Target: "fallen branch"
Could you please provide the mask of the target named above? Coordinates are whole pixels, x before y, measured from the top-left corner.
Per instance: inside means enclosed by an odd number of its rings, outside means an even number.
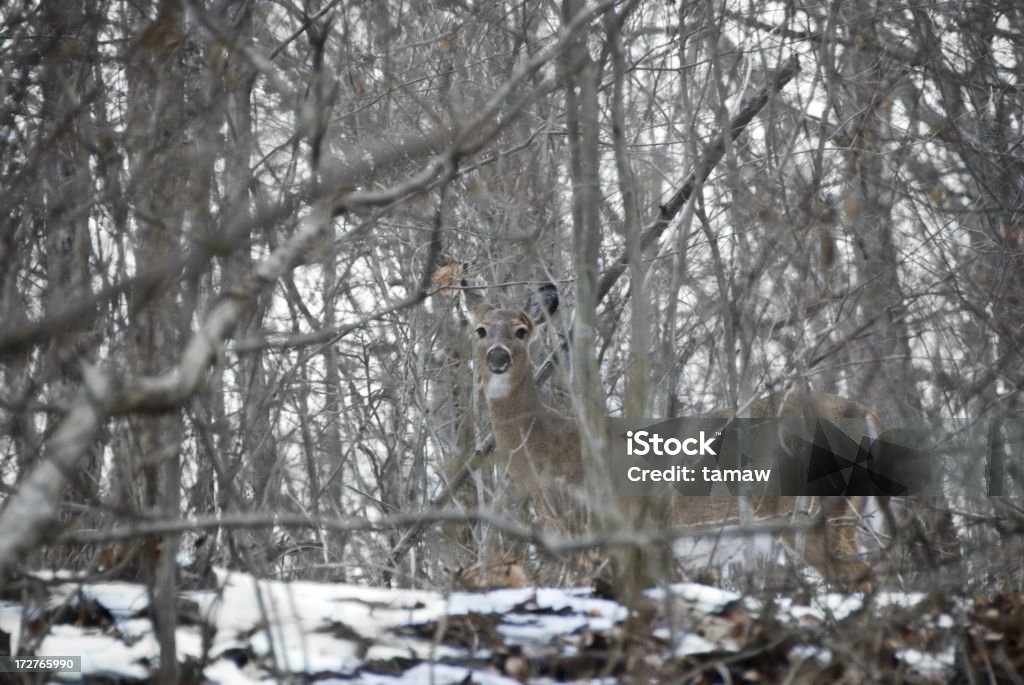
[[[670,543],[682,539],[706,537],[739,538],[786,532],[800,533],[824,525],[824,516],[819,515],[794,521],[790,515],[765,519],[746,525],[724,526],[718,523],[681,527],[663,527],[640,531],[625,531],[594,533],[573,537],[553,536],[536,529],[525,527],[511,519],[486,510],[470,510],[462,511],[441,509],[432,512],[395,514],[372,520],[355,517],[312,517],[299,514],[237,513],[177,520],[144,520],[103,530],[77,530],[65,532],[57,538],[57,543],[101,544],[127,541],[149,536],[161,536],[222,529],[246,529],[271,527],[310,528],[350,533],[392,531],[417,523],[432,525],[446,523],[481,524],[503,533],[514,539],[535,545],[543,553],[554,556],[583,552],[595,548],[639,548]]]

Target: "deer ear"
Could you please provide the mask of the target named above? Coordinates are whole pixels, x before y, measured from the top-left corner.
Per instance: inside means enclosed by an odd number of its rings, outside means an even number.
[[[553,283],[546,283],[531,294],[526,306],[526,312],[529,318],[538,326],[545,323],[557,310],[559,303],[559,298],[557,288]]]
[[[466,279],[462,279],[461,284],[465,307],[470,318],[475,323],[481,319],[489,308],[490,308],[482,290],[476,287],[471,287]]]

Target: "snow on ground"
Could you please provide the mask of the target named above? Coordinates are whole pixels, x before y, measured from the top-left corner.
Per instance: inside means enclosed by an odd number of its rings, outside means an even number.
[[[291,677],[314,678],[320,683],[370,683],[380,685],[472,682],[491,685],[519,682],[554,682],[579,674],[585,682],[614,682],[602,668],[629,612],[618,603],[595,597],[592,589],[522,588],[476,593],[443,593],[308,582],[259,581],[248,575],[218,569],[216,589],[182,592],[177,640],[179,661],[200,664],[206,681],[228,685],[273,682]],[[49,597],[29,609],[9,602],[0,603],[0,629],[8,634],[15,651],[22,641],[33,644],[37,656],[82,656],[82,674],[53,674],[58,682],[76,682],[85,675],[104,676],[118,683],[146,680],[158,663],[159,651],[148,615],[149,596],[144,586],[127,583],[79,584],[67,575],[47,574]],[[866,605],[863,595],[822,594],[802,606],[784,597],[765,602],[696,583],[680,583],[646,592],[650,647],[660,664],[707,655],[739,652],[754,633],[754,620],[770,605],[774,620],[798,629],[841,621],[863,610],[917,606],[924,596],[881,592]],[[909,646],[894,653],[911,669],[937,678],[952,664],[949,650],[928,651]],[[791,662],[814,659],[828,664],[833,653],[809,640],[787,647]],[[953,629],[949,615],[936,615],[930,629]]]

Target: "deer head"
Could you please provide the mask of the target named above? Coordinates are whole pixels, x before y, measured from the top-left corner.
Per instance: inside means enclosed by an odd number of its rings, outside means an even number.
[[[529,347],[539,329],[556,312],[559,302],[557,290],[553,284],[545,284],[532,293],[522,309],[505,309],[489,304],[480,288],[470,288],[463,280],[465,302],[472,326],[475,343],[475,355],[485,394],[489,401],[508,399],[518,388],[533,384]]]

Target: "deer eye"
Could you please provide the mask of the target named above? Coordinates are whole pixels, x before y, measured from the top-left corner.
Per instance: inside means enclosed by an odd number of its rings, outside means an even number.
[[[478,338],[482,338],[486,337],[487,333],[485,328],[481,326],[481,327],[476,328],[476,333],[478,337]]]
[[[518,328],[515,333],[516,338],[522,340],[527,337],[528,331],[526,328]]]

